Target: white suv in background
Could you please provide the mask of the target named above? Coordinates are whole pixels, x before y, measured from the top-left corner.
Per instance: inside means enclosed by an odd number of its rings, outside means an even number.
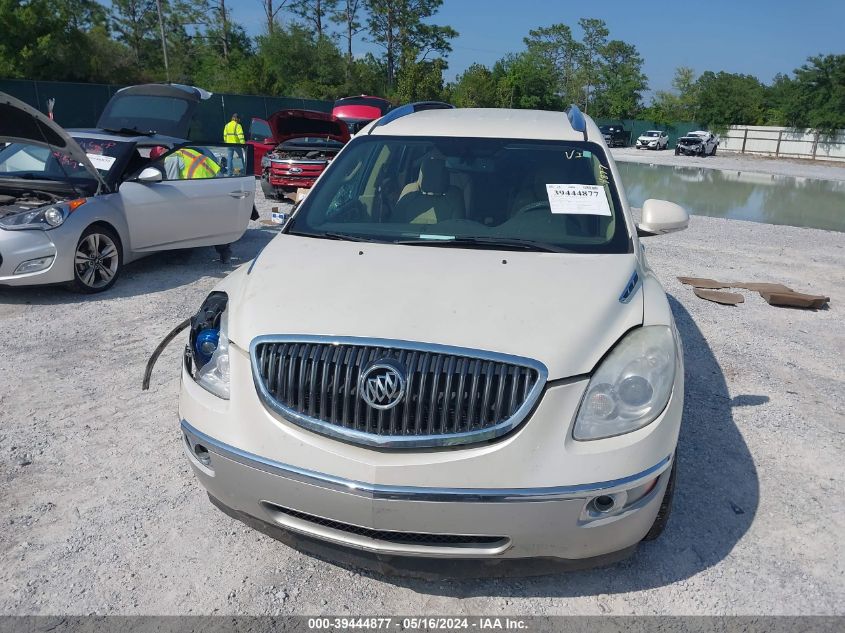
[[[636,149],[648,149],[661,150],[667,148],[669,139],[668,133],[658,130],[650,130],[645,132],[636,139]]]
[[[671,505],[684,388],[681,344],[667,297],[647,263],[639,238],[685,228],[689,219],[684,209],[666,201],[646,200],[640,225],[635,224],[616,167],[596,125],[573,106],[568,113],[493,109],[460,109],[429,103],[402,106],[361,130],[330,165],[283,230],[256,258],[221,282],[195,315],[184,357],[179,411],[184,449],[199,480],[219,508],[251,524],[339,561],[369,553],[393,570],[402,563],[441,559],[550,559],[588,564],[620,558],[663,530]]]

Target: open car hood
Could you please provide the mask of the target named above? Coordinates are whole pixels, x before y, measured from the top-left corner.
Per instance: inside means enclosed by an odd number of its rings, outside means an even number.
[[[120,89],[108,102],[97,123],[98,128],[115,132],[130,130],[143,134],[154,133],[183,139],[187,139],[191,122],[199,103],[210,98],[212,93],[197,87],[178,84],[143,84]]]
[[[350,138],[349,129],[345,122],[327,113],[305,110],[282,110],[271,115],[268,121],[273,137],[273,142],[279,144],[295,138],[316,137],[328,138],[344,143],[348,142]]]
[[[101,187],[107,187],[105,182],[86,154],[78,144],[63,128],[33,107],[5,93],[0,92],[0,142],[29,144],[47,148],[65,155],[80,164],[95,177]]]

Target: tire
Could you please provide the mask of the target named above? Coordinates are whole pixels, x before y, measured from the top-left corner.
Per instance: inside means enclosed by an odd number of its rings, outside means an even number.
[[[680,152],[676,147],[675,152],[675,156],[679,156],[680,154]]]
[[[717,145],[714,145],[713,152],[712,150],[711,156],[715,156],[716,154],[717,149]]]
[[[642,541],[652,541],[658,538],[664,531],[670,517],[672,508],[675,489],[677,462],[677,455],[673,462],[665,492],[657,515],[652,525],[647,534],[643,537]]]
[[[111,228],[103,225],[92,225],[85,229],[80,237],[75,251],[73,268],[74,278],[70,285],[71,290],[81,293],[90,294],[102,292],[112,287],[118,278],[122,265],[122,247],[119,237]]]

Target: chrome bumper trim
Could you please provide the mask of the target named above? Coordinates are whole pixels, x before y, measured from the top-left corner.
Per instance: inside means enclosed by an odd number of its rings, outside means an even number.
[[[480,502],[493,503],[516,502],[541,502],[553,500],[578,499],[617,492],[648,482],[662,473],[671,465],[673,455],[669,455],[653,466],[631,476],[604,482],[563,486],[532,488],[444,488],[397,486],[365,483],[305,469],[271,460],[239,449],[214,439],[192,427],[186,420],[181,420],[181,428],[191,446],[200,443],[208,450],[245,466],[301,483],[352,495],[374,499],[404,501],[447,502]]]

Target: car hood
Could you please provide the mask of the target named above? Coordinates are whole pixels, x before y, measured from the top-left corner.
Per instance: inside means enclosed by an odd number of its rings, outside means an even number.
[[[643,323],[642,290],[638,290],[628,304],[618,301],[637,264],[634,255],[585,255],[483,250],[350,242],[307,238],[282,234],[268,244],[230,302],[229,335],[234,343],[246,350],[256,336],[272,334],[325,335],[405,340],[500,352],[535,359],[547,365],[550,380],[589,373],[613,344],[629,329]]]
[[[345,122],[329,114],[323,112],[304,110],[285,110],[274,113],[268,120],[273,137],[273,141],[278,144],[295,138],[316,137],[329,138],[344,143],[348,142],[350,138],[349,130]]]
[[[659,137],[640,136],[637,140],[642,141],[658,141]]]
[[[191,121],[200,102],[211,97],[212,93],[200,88],[178,84],[144,84],[121,89],[109,100],[98,121],[97,127],[104,130],[114,131],[129,130],[145,134],[152,133],[184,139],[188,138]]]
[[[5,93],[0,92],[0,142],[29,144],[47,148],[65,155],[82,165],[91,173],[101,186],[105,187],[106,183],[80,146],[63,128],[33,107]]]

